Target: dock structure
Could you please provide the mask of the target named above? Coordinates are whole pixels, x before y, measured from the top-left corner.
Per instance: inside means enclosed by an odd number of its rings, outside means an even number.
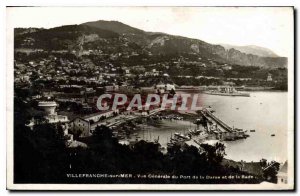
[[[210,112],[209,110],[205,109],[204,108],[204,112],[207,113],[205,114],[211,118],[222,127],[226,131],[232,133],[230,132],[234,132],[234,130],[229,126],[225,123]]]
[[[243,139],[248,137],[248,135],[241,129],[236,129],[232,128],[224,122],[214,115],[208,110],[210,109],[203,109],[201,112],[202,115],[206,117],[210,123],[216,123],[214,124],[219,125],[220,129],[216,127],[213,131],[216,135],[217,140],[218,139],[225,140],[233,141],[231,140]]]

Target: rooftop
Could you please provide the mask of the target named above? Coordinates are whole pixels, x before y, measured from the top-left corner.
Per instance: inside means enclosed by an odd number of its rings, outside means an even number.
[[[287,173],[287,171],[288,165],[287,160],[279,170],[278,173],[280,172],[283,173]]]
[[[112,112],[112,110],[108,110],[106,111],[101,111],[96,113],[88,114],[90,115],[83,116],[80,118],[86,119],[97,116],[103,114],[110,112]]]

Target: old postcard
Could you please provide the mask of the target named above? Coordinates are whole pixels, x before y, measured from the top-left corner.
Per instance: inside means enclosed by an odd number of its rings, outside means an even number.
[[[7,188],[11,190],[290,190],[294,188],[294,7],[7,7]]]

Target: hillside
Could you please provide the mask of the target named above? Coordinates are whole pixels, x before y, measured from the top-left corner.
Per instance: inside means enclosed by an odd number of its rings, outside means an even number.
[[[70,25],[20,34],[16,32],[15,37],[15,48],[23,47],[61,50],[70,49],[74,50],[83,49],[100,49],[107,53],[121,52],[132,52],[136,50],[137,52],[146,51],[150,52],[154,55],[162,55],[188,53],[192,53],[201,57],[213,59],[221,62],[241,65],[246,66],[277,67],[286,67],[287,63],[287,58],[283,57],[278,57],[274,55],[265,56],[256,54],[246,53],[245,50],[229,49],[220,45],[213,45],[200,40],[178,36],[170,35],[163,33],[147,32],[116,21],[101,21],[90,22],[79,25]],[[263,49],[256,47],[257,48],[252,47],[252,50],[258,53]],[[262,50],[266,52],[268,50]]]
[[[35,31],[30,33],[16,34],[15,39],[15,48],[21,47],[36,48],[40,48],[50,50],[56,50],[75,49],[80,43],[83,37],[84,36],[93,41],[97,40],[101,38],[105,39],[118,38],[119,36],[117,33],[110,31],[91,27],[82,25],[66,25],[68,26],[54,27],[56,28],[46,29]]]
[[[89,22],[81,24],[84,25],[96,28],[103,29],[115,32],[119,34],[128,34],[132,33],[135,34],[141,34],[145,32],[141,30],[130,26],[117,21],[110,21],[98,20],[100,21]]]
[[[14,29],[15,35],[20,35],[29,33],[33,33],[44,29],[40,28],[16,28]]]
[[[238,51],[248,54],[250,54],[265,57],[280,57],[271,50],[267,48],[262,47],[253,45],[242,46],[238,46],[226,44],[219,44],[222,45],[225,49],[230,50],[228,49],[233,49],[240,50]]]

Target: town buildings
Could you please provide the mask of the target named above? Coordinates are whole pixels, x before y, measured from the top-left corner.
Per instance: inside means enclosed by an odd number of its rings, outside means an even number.
[[[79,136],[80,137],[87,137],[91,135],[97,126],[99,126],[103,124],[105,124],[105,119],[111,117],[118,114],[119,112],[119,110],[111,110],[107,111],[103,111],[96,113],[95,113],[81,117],[77,117],[70,122],[70,128],[71,132]]]
[[[277,183],[280,184],[287,184],[288,182],[288,172],[287,174],[288,165],[287,160],[281,167],[278,172],[277,175]]]

